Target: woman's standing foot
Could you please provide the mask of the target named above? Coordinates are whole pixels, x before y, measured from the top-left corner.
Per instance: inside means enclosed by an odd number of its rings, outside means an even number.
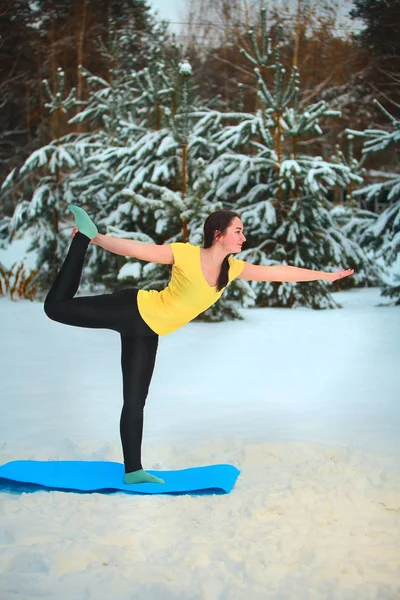
[[[145,471],[143,469],[129,473],[125,473],[124,478],[124,483],[127,484],[152,483],[156,483],[163,484],[166,482],[163,479],[156,477]]]

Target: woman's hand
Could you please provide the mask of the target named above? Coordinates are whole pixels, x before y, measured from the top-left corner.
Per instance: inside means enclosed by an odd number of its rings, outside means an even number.
[[[323,280],[332,282],[354,274],[354,269],[343,269],[339,271],[334,273],[324,273],[324,275]]]

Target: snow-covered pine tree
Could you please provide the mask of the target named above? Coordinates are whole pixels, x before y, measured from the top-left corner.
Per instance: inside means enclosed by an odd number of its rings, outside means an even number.
[[[82,166],[71,185],[74,191],[80,193],[80,202],[91,208],[91,213],[100,227],[112,235],[150,242],[163,242],[166,235],[166,216],[172,207],[165,206],[164,217],[159,216],[163,205],[141,194],[145,181],[163,182],[163,178],[170,169],[167,158],[162,154],[162,142],[168,135],[168,129],[159,130],[161,115],[161,101],[166,94],[170,96],[172,91],[168,86],[168,79],[165,75],[165,64],[160,62],[162,56],[167,54],[168,39],[165,24],[153,25],[153,34],[146,39],[141,38],[146,66],[140,70],[127,72],[120,67],[119,56],[126,46],[129,35],[136,36],[129,28],[116,32],[110,43],[110,48],[103,47],[103,55],[112,62],[109,82],[85,71],[84,75],[91,90],[87,106],[71,122],[89,122],[96,131],[78,137],[79,146],[90,145],[92,149],[90,156]],[[89,265],[109,287],[120,286],[119,280],[129,271],[131,277],[134,272],[138,282],[142,277],[142,271],[139,264],[119,271],[126,262],[122,257],[110,257],[95,246],[89,259]],[[155,274],[158,287],[169,276],[165,271],[163,276]],[[173,153],[169,160],[174,165],[176,158]],[[160,270],[166,271],[166,267],[160,266]],[[145,286],[147,281],[140,281]]]
[[[322,135],[320,119],[340,115],[321,101],[309,106],[302,106],[300,96],[300,76],[295,66],[288,77],[280,59],[280,29],[273,48],[271,41],[267,38],[266,11],[262,10],[260,47],[253,29],[248,32],[254,55],[242,50],[243,54],[253,66],[258,86],[258,99],[261,106],[251,115],[231,114],[231,120],[240,122],[229,126],[213,136],[212,143],[217,145],[218,155],[207,168],[215,184],[211,193],[242,215],[249,247],[238,256],[253,263],[269,265],[286,264],[318,270],[335,270],[339,268],[354,268],[357,273],[366,273],[368,278],[376,277],[376,270],[357,242],[347,239],[330,214],[331,205],[327,198],[328,190],[335,186],[346,187],[350,181],[361,183],[362,179],[345,164],[302,153],[300,146],[312,136]],[[329,292],[330,285],[320,281],[302,283],[251,282],[258,306],[309,306],[313,308],[325,308],[337,306]]]
[[[337,204],[331,209],[330,213],[336,225],[339,227],[346,238],[360,244],[366,230],[376,221],[377,214],[360,206],[358,198],[354,196],[355,188],[355,182],[350,180],[345,190],[346,194],[346,200]],[[331,161],[348,166],[352,172],[362,178],[366,175],[364,166],[366,155],[363,155],[359,161],[354,154],[354,136],[348,132],[347,137],[348,146],[345,153],[341,148],[339,144],[336,145],[335,154]],[[357,273],[357,282],[360,284],[371,282],[364,271]],[[369,250],[361,245],[365,251]],[[343,193],[344,189],[339,191]]]
[[[192,83],[192,68],[182,55],[182,49],[173,44],[166,52],[155,48],[148,60],[146,68],[132,75],[137,94],[132,103],[136,111],[136,118],[118,119],[121,126],[128,134],[127,139],[117,136],[109,145],[108,149],[97,154],[98,171],[114,172],[112,182],[116,189],[109,199],[108,204],[109,215],[102,220],[110,234],[150,242],[167,243],[180,240],[201,243],[199,228],[208,214],[223,205],[211,201],[203,202],[207,179],[204,175],[204,159],[209,159],[211,155],[207,137],[214,126],[214,121],[207,112],[207,106],[201,106],[196,99]],[[132,258],[120,271],[118,278],[137,286],[160,288],[166,284],[170,275],[170,269],[163,265],[144,265]],[[236,316],[231,308],[226,308],[220,303],[219,313],[215,318],[219,320],[224,312]],[[213,316],[209,314],[203,317],[212,321]],[[139,123],[137,114],[143,117]]]
[[[364,138],[363,155],[368,156],[390,149],[394,150],[393,156],[397,164],[396,172],[386,173],[383,181],[362,187],[353,193],[357,196],[365,196],[368,201],[385,192],[389,205],[368,228],[364,231],[360,241],[361,244],[372,251],[377,259],[383,259],[388,266],[394,268],[394,280],[387,279],[386,275],[382,275],[382,295],[394,299],[396,305],[400,305],[400,186],[399,161],[400,121],[390,114],[376,99],[375,104],[385,113],[391,123],[387,131],[379,129],[367,129],[363,132],[348,130],[350,134]]]
[[[81,145],[91,146],[90,158],[85,165],[87,172],[78,174],[73,188],[79,191],[81,202],[90,207],[93,202],[94,217],[100,225],[105,224],[111,212],[117,209],[120,201],[119,193],[126,185],[121,175],[122,164],[132,148],[137,152],[142,148],[141,140],[148,130],[149,115],[148,108],[143,100],[141,90],[137,83],[137,74],[140,66],[151,64],[153,57],[164,51],[168,40],[166,23],[157,24],[154,20],[150,19],[151,30],[145,34],[137,31],[133,24],[127,23],[123,29],[113,31],[108,47],[102,46],[102,53],[109,66],[109,78],[106,80],[83,70],[90,92],[86,107],[69,122],[85,122],[92,130],[75,140]],[[126,206],[123,212],[125,216],[123,224],[129,232],[135,226],[139,231],[142,225],[146,228],[147,224],[138,222],[141,216],[138,211],[132,213],[133,221],[127,217]],[[127,48],[135,48],[140,44],[141,54],[127,57]]]
[[[133,101],[138,94],[132,82],[131,73],[126,73],[128,58],[126,54],[126,48],[140,47],[145,55],[132,57],[129,64],[142,65],[151,49],[166,39],[166,25],[151,22],[152,29],[146,32],[139,30],[128,20],[124,30],[111,26],[109,57],[113,58],[109,70],[110,82],[82,70],[92,90],[84,109],[69,121],[73,123],[85,122],[91,130],[87,133],[68,134],[61,137],[55,132],[55,140],[32,154],[19,171],[10,173],[2,187],[3,194],[17,185],[22,192],[22,197],[11,219],[5,218],[0,225],[1,236],[11,238],[29,228],[32,239],[32,250],[36,250],[38,258],[36,266],[40,271],[40,287],[47,289],[70,241],[68,226],[64,237],[62,223],[72,218],[66,210],[69,203],[74,202],[85,206],[99,225],[110,213],[109,200],[119,188],[114,182],[115,165],[103,161],[103,153],[107,151],[112,143],[119,145],[143,134],[145,122],[133,105]],[[83,278],[84,282],[115,280],[115,276],[109,274],[117,273],[123,262],[122,258],[101,253],[96,246],[91,246],[88,253],[89,263]],[[50,98],[49,109],[59,118],[77,104],[73,100],[74,90],[65,98],[63,94],[64,76],[59,68],[57,90],[53,95],[47,87]],[[38,182],[32,200],[24,198],[23,182],[27,177]],[[124,60],[124,68],[118,60],[122,55]]]
[[[64,94],[64,73],[60,67],[57,71],[57,87],[55,93],[51,91],[47,81],[43,82],[49,101],[44,105],[54,117],[55,129],[55,139],[45,146],[33,152],[18,172],[12,171],[2,185],[2,193],[6,193],[9,188],[17,184],[23,193],[25,181],[36,176],[38,182],[30,202],[22,197],[16,207],[12,218],[5,218],[2,223],[2,232],[7,235],[7,241],[11,242],[14,236],[30,229],[31,242],[28,251],[35,251],[37,258],[36,267],[38,274],[36,281],[39,288],[45,287],[53,277],[65,250],[65,242],[63,238],[63,215],[65,211],[65,205],[71,202],[72,198],[65,173],[77,166],[74,151],[62,142],[60,135],[60,125],[62,118],[76,105],[74,88],[68,94]]]
[[[152,218],[147,222],[146,241],[164,243],[179,241],[189,241],[195,244],[201,244],[203,222],[210,212],[222,207],[221,203],[210,201],[204,202],[205,193],[209,190],[210,184],[205,174],[205,162],[202,156],[210,154],[205,136],[211,125],[201,106],[197,106],[192,83],[192,72],[190,64],[181,56],[181,50],[174,45],[168,61],[155,60],[149,67],[135,75],[149,118],[148,127],[135,143],[123,148],[111,147],[104,157],[108,160],[118,156],[119,162],[115,178],[122,187],[110,201],[124,208],[122,220],[120,210],[115,210],[107,220],[108,232],[126,238],[126,217],[131,214],[148,215]],[[147,264],[131,259],[119,272],[119,279],[126,280],[131,284],[146,288],[160,289],[166,285],[170,276],[170,268],[164,265]],[[208,320],[220,320],[225,317],[241,318],[228,303],[221,302],[218,313],[206,313],[201,318]],[[127,236],[140,240],[144,239],[142,232],[133,232]]]

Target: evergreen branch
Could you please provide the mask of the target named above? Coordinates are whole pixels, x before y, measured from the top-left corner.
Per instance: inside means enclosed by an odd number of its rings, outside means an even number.
[[[257,67],[258,63],[244,48],[240,49],[240,53],[253,65]]]
[[[372,89],[378,94],[382,97],[388,102],[396,108],[400,108],[400,104],[396,102],[386,94],[380,89],[379,89],[371,82],[370,84]],[[391,116],[389,112],[387,114]],[[375,103],[375,100],[372,102]],[[378,102],[377,99],[376,102]]]
[[[269,150],[273,148],[273,139],[271,135],[264,125],[264,117],[261,111],[257,111],[256,118],[259,126],[259,130],[264,141]]]
[[[256,74],[257,80],[260,87],[260,91],[257,93],[261,96],[260,97],[265,103],[270,105],[270,106],[275,108],[276,107],[276,103],[272,95],[269,91],[264,81],[260,71],[257,67],[255,70],[254,68],[254,73]]]
[[[346,128],[345,131],[346,135],[350,134],[351,135],[357,137],[365,137],[365,133],[361,131],[354,130],[349,128]]]
[[[260,54],[255,34],[255,30],[252,26],[249,30],[248,35],[252,45],[254,54],[256,59],[256,64],[261,65],[263,65],[263,59]]]
[[[373,99],[373,104],[379,108],[389,119],[391,122],[393,126],[395,126],[400,129],[400,121],[398,120],[387,111],[377,99]]]
[[[293,95],[299,92],[299,82],[300,84],[299,73],[297,67],[293,67],[292,71],[286,91],[283,96],[282,101],[282,107],[286,107],[293,99]]]
[[[93,74],[80,64],[79,69],[83,76],[84,77],[88,80],[88,82],[92,87],[95,83],[105,88],[110,88],[110,83],[106,80],[99,76]]]

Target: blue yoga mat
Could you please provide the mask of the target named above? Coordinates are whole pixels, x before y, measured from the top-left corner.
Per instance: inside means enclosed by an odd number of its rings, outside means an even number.
[[[146,483],[131,485],[125,484],[123,480],[124,472],[124,467],[121,463],[101,461],[45,461],[21,460],[8,462],[0,467],[0,491],[5,489],[17,491],[21,489],[21,484],[28,485],[23,491],[33,491],[37,489],[44,489],[83,492],[105,492],[120,491],[143,494],[158,494],[173,493],[177,494],[194,493],[230,493],[240,472],[236,467],[226,464],[194,467],[182,470],[166,471],[156,471],[148,470],[148,472],[163,479],[165,484]],[[29,490],[29,484],[35,484],[34,488]]]

